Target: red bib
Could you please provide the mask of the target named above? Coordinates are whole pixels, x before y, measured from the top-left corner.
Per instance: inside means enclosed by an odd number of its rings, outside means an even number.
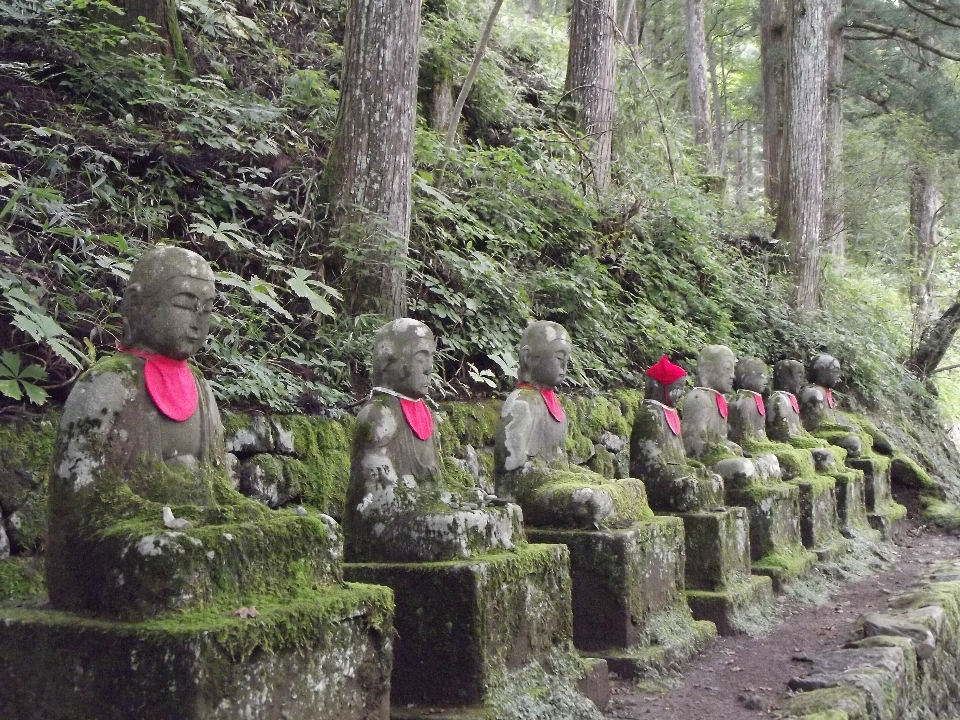
[[[540,388],[539,391],[551,416],[555,421],[560,422],[564,421],[565,415],[563,409],[558,399],[554,390],[549,388]],[[534,385],[527,383],[517,383],[516,387],[521,388],[526,388],[537,389]]]
[[[765,416],[766,412],[764,402],[762,396],[758,393],[752,393],[759,413],[761,416]]]
[[[193,415],[198,405],[198,392],[196,380],[185,360],[176,360],[168,357],[119,346],[119,350],[145,359],[144,374],[145,384],[149,395],[160,412],[166,417],[177,422],[184,422]]]
[[[799,404],[797,398],[794,394],[790,393],[786,393],[788,396],[791,406],[795,412],[799,415],[800,411]]]
[[[827,404],[829,408],[833,409],[835,406],[835,400],[833,396],[830,388],[823,388],[825,392]]]
[[[416,400],[416,401],[400,398],[400,404],[405,420],[416,436],[421,440],[427,440],[432,436],[433,428],[433,422],[432,415],[423,399]]]
[[[664,406],[663,411],[669,428],[675,436],[679,436],[681,431],[681,420],[677,411],[675,408]]]
[[[723,394],[716,391],[714,391],[715,395],[717,408],[719,413],[722,418],[727,419],[729,412],[728,405],[726,399]]]

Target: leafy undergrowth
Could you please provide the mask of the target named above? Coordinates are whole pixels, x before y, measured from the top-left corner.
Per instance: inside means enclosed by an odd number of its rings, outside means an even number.
[[[161,240],[191,247],[212,261],[220,283],[212,338],[198,359],[221,402],[286,411],[346,404],[365,387],[370,340],[383,318],[349,314],[340,272],[358,253],[327,232],[319,178],[335,123],[342,47],[343,0],[268,0],[252,4],[221,0],[183,0],[180,20],[194,74],[184,75],[166,57],[144,51],[158,46],[149,26],[128,33],[110,24],[113,11],[105,0],[12,0],[0,9],[0,343],[10,354],[0,371],[0,402],[61,400],[78,371],[114,346],[120,334],[118,299],[132,263],[146,247]],[[562,93],[565,37],[556,24],[520,18],[506,7],[464,114],[465,138],[452,150],[423,122],[417,127],[409,280],[411,314],[431,326],[440,338],[439,389],[452,396],[506,389],[516,376],[516,339],[531,317],[566,324],[576,344],[570,383],[585,389],[639,384],[643,368],[666,352],[690,368],[703,343],[729,343],[739,354],[806,359],[824,348],[841,358],[850,384],[870,399],[902,385],[897,359],[902,343],[894,293],[876,289],[876,277],[831,278],[827,311],[800,323],[787,308],[782,251],[765,236],[763,216],[729,207],[722,193],[704,191],[694,155],[684,145],[683,117],[664,100],[673,85],[638,83],[625,73],[615,141],[619,149],[615,189],[601,196],[589,191],[581,144],[557,109]],[[462,78],[484,17],[470,2],[447,0],[442,13],[425,7],[420,97],[440,70]]]

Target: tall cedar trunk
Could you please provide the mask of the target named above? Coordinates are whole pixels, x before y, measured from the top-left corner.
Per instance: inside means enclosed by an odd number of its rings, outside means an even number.
[[[332,230],[362,258],[362,268],[350,264],[344,269],[356,287],[353,311],[376,310],[393,319],[406,313],[405,262],[408,250],[411,213],[411,192],[419,46],[420,0],[350,0],[347,9],[340,102],[336,129],[321,182],[329,202]]]
[[[713,146],[718,175],[725,177],[727,172],[724,116],[720,93],[717,63],[712,43],[708,48],[708,54],[714,127],[713,128]]]
[[[435,80],[431,100],[431,106],[429,114],[429,123],[432,130],[440,132],[445,132],[450,121],[454,105],[452,78],[446,73]]]
[[[910,296],[915,308],[917,327],[925,328],[932,320],[933,303],[932,298],[932,273],[935,261],[935,251],[937,244],[937,216],[941,200],[934,172],[921,161],[914,166],[911,178],[910,215],[911,235],[911,253],[913,264],[913,272],[910,289]]]
[[[748,162],[747,131],[745,122],[741,122],[736,125],[735,136],[736,143],[734,156],[736,165],[736,206],[742,209],[745,205],[749,180],[748,175]]]
[[[687,64],[688,68],[688,89],[693,130],[695,143],[703,149],[705,169],[712,171],[714,167],[714,159],[712,143],[710,110],[708,94],[706,41],[704,21],[704,0],[685,0]]]
[[[786,27],[786,9],[785,0],[760,0],[761,54],[763,117],[763,156],[764,194],[772,215],[777,218],[780,193],[780,181],[783,161],[782,157],[785,107]]]
[[[960,302],[954,302],[936,322],[925,330],[916,351],[905,364],[908,368],[923,380],[933,374],[942,361],[960,327]]]
[[[844,216],[843,156],[843,101],[842,80],[844,54],[842,9],[841,0],[827,0],[827,14],[829,51],[828,58],[828,87],[825,170],[825,200],[823,236],[829,252],[834,260],[834,265],[841,274],[844,270],[846,239]]]
[[[825,165],[826,104],[827,96],[827,38],[826,7],[823,1],[789,0],[787,29],[786,106],[783,163],[778,217],[779,237],[789,249],[791,270],[794,282],[791,298],[792,305],[800,312],[813,311],[819,304],[821,269],[821,237],[823,222],[823,188]]]
[[[576,109],[577,122],[581,130],[589,139],[594,184],[597,190],[603,190],[609,185],[611,166],[612,134],[615,91],[615,0],[574,0],[571,10],[569,33],[569,49],[565,88]]]
[[[119,17],[113,13],[103,14],[103,19],[127,30],[133,30],[137,27],[139,17],[144,17],[147,22],[156,26],[155,31],[163,41],[161,47],[145,48],[151,51],[158,51],[172,58],[177,68],[184,73],[191,73],[191,64],[185,48],[180,30],[176,4],[176,0],[120,0],[114,3],[124,11],[124,15]]]

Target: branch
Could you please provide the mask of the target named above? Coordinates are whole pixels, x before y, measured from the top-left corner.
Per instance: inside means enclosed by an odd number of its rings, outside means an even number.
[[[927,50],[940,57],[955,61],[960,61],[960,54],[945,50],[925,41],[916,34],[897,28],[860,20],[848,20],[846,27],[859,29],[875,33],[882,36],[904,40],[920,48]],[[860,39],[855,36],[849,39]]]
[[[929,18],[940,24],[950,27],[956,28],[960,28],[960,22],[956,22],[945,19],[936,15],[930,11],[920,7],[909,0],[903,0],[904,4],[905,4],[916,12]],[[942,12],[949,12],[947,9],[939,7],[934,3],[926,3]]]

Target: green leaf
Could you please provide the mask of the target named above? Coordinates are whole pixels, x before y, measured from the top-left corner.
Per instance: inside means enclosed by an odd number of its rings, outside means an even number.
[[[47,392],[42,388],[31,383],[24,382],[22,385],[24,391],[31,403],[38,405],[43,405],[47,400],[49,396]]]
[[[20,372],[19,377],[22,381],[24,378],[34,380],[47,380],[47,372],[43,367],[37,364],[32,364],[27,366]]]
[[[300,268],[294,270],[295,276],[286,280],[286,284],[290,287],[293,292],[301,298],[308,300],[313,310],[326,316],[332,317],[336,314],[329,302],[314,291],[308,284],[307,278],[312,274],[308,271]]]
[[[21,400],[22,395],[18,381],[14,380],[0,380],[0,394],[4,395],[12,399],[17,401]]]
[[[19,355],[10,351],[5,351],[0,356],[0,371],[4,376],[16,379],[20,373],[20,369],[21,361]]]

